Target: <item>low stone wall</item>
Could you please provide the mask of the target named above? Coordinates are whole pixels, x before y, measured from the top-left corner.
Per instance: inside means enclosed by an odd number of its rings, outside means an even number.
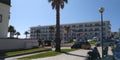
[[[38,40],[34,40],[26,39],[0,39],[0,50],[9,50],[22,49],[29,49],[34,47],[38,47],[38,45],[39,47]]]

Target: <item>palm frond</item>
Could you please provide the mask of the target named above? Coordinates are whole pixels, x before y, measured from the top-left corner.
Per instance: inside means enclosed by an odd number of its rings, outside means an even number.
[[[48,0],[48,2],[52,2],[54,0]]]
[[[66,3],[68,3],[68,0],[62,0]]]
[[[52,5],[52,9],[54,9],[56,5],[55,4],[57,3],[53,2],[52,1],[51,7]]]
[[[61,9],[65,8],[64,7],[64,3],[61,3]]]

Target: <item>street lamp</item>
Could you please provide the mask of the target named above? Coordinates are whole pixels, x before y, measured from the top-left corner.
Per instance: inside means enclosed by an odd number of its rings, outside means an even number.
[[[99,7],[99,11],[101,14],[101,35],[102,47],[102,59],[104,57],[103,52],[103,16],[104,8],[102,6],[100,9]]]

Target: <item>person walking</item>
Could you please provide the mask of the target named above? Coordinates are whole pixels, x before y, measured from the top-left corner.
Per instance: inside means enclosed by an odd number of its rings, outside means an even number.
[[[93,50],[88,52],[89,58],[88,56],[88,60],[92,60],[101,59],[100,56],[99,52],[98,51],[97,47],[94,47]]]
[[[100,56],[99,52],[98,51],[97,47],[94,47],[93,52],[95,60],[96,59],[101,59]]]
[[[108,46],[105,46],[103,50],[104,53],[103,54],[105,58],[108,54]]]

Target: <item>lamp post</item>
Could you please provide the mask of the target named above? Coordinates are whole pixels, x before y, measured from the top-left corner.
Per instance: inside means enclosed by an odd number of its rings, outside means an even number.
[[[102,6],[100,9],[99,7],[99,11],[101,14],[101,36],[102,48],[102,59],[104,57],[103,52],[103,16],[104,8]]]

